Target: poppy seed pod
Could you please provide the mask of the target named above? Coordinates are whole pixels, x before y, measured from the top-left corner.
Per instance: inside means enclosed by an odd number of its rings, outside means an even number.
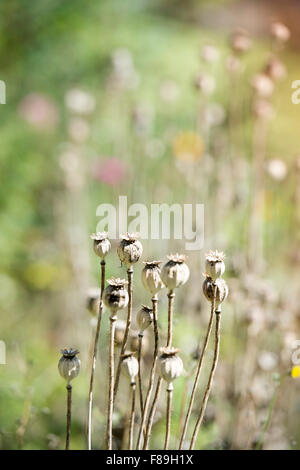
[[[230,37],[230,45],[233,51],[238,54],[241,54],[246,52],[251,48],[252,42],[246,30],[240,29],[238,29],[232,33]]]
[[[179,349],[171,347],[172,348],[161,348],[161,354],[158,361],[159,367],[159,371],[160,375],[168,384],[167,390],[173,390],[173,381],[181,375],[183,371],[183,363],[181,359],[177,354]]]
[[[115,334],[114,339],[116,347],[117,346],[121,346],[123,342],[124,335],[126,327],[126,322],[123,320],[117,320],[115,324]]]
[[[289,40],[290,38],[290,30],[282,23],[278,22],[274,22],[271,26],[271,33],[274,39],[275,39],[279,42],[283,43]]]
[[[63,378],[67,381],[68,385],[79,373],[81,364],[77,356],[79,352],[78,350],[70,348],[66,348],[61,350],[62,356],[59,361],[58,365],[58,369],[61,376]]]
[[[135,384],[135,378],[138,373],[139,367],[138,361],[137,360],[134,356],[135,352],[125,352],[122,356],[122,365],[123,369],[128,375],[130,379],[132,385]]]
[[[183,255],[175,254],[177,255],[172,255],[168,256],[169,261],[163,266],[162,271],[162,280],[166,287],[170,290],[172,290],[185,284],[189,277],[190,272],[188,267],[185,262],[187,258]]]
[[[135,233],[127,233],[121,236],[121,241],[117,249],[117,251],[120,261],[126,265],[126,266],[130,266],[138,261],[142,255],[143,249],[141,242],[138,239],[139,235]]]
[[[153,295],[160,291],[164,286],[164,285],[161,279],[161,271],[159,266],[161,263],[161,261],[148,261],[143,263],[146,265],[142,271],[142,282],[146,290],[147,290]]]
[[[91,238],[94,242],[93,246],[95,254],[98,256],[103,260],[105,257],[109,252],[111,248],[111,244],[107,237],[107,233],[105,232],[98,232],[96,233],[91,235]]]
[[[118,278],[112,278],[108,280],[107,279],[108,285],[104,290],[103,296],[105,305],[114,313],[118,312],[117,311],[126,307],[128,303],[128,293],[125,287],[128,284],[126,280]]]
[[[94,288],[90,288],[87,293],[86,305],[88,310],[93,316],[97,315],[99,311],[100,299],[100,289],[96,287]]]
[[[205,256],[206,256],[206,261],[205,266],[206,272],[206,276],[209,277],[214,280],[222,276],[225,271],[225,265],[224,260],[225,256],[223,252],[215,251],[210,250]]]
[[[130,334],[129,341],[129,347],[131,351],[138,352],[140,343],[140,339],[141,337],[139,332],[135,331]],[[149,352],[149,347],[150,345],[149,340],[149,336],[145,333],[143,337],[143,346],[141,349],[141,356],[143,356]]]
[[[149,327],[153,320],[153,311],[150,307],[143,305],[142,306],[142,307],[138,312],[136,316],[136,321],[138,326],[140,330],[139,333],[142,334]]]
[[[217,313],[221,312],[221,305],[223,301],[227,299],[228,293],[228,288],[227,284],[225,280],[221,278],[217,278],[214,282],[210,277],[206,277],[203,283],[203,292],[205,296],[208,301],[212,302],[213,298],[214,288],[214,283],[216,287],[215,311]]]

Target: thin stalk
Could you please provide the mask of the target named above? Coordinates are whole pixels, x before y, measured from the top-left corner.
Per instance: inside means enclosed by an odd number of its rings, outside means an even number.
[[[168,450],[169,442],[170,438],[171,424],[172,404],[173,391],[173,387],[171,383],[167,390],[167,404],[166,423],[166,432],[165,439],[164,450]]]
[[[141,356],[142,346],[143,334],[141,333],[139,333],[138,338],[139,343],[138,344],[138,366],[139,364],[138,375],[139,393],[140,407],[141,413],[141,417],[143,414],[143,396],[142,383],[141,364]]]
[[[157,315],[158,317],[157,309],[157,305],[158,299],[157,294],[152,297],[153,311],[153,316],[154,338],[154,350],[152,366],[151,367],[149,383],[144,405],[142,417],[142,421],[140,426],[136,450],[140,450],[142,438],[146,421],[149,405],[154,383],[156,365],[158,356],[158,343],[159,339],[158,332]]]
[[[128,281],[128,309],[126,326],[123,339],[117,368],[115,381],[114,388],[114,399],[117,393],[119,383],[121,368],[122,356],[125,352],[130,329],[131,325],[132,317],[132,310],[133,288],[133,267],[131,266],[127,269]]]
[[[93,395],[93,389],[95,372],[99,338],[103,311],[103,294],[105,279],[105,262],[103,259],[101,262],[101,281],[100,300],[98,317],[95,335],[94,342],[92,359],[92,363],[90,379],[89,394],[88,422],[88,450],[92,450],[92,417]]]
[[[199,360],[198,366],[195,379],[193,386],[191,397],[189,403],[188,409],[185,420],[182,434],[179,446],[179,450],[182,450],[183,445],[187,430],[194,402],[195,396],[199,381],[203,362],[204,356],[207,349],[212,328],[214,316],[215,304],[215,295],[211,304],[211,312],[208,326],[201,354]]]
[[[131,403],[130,423],[129,428],[129,442],[128,449],[131,450],[133,449],[133,433],[134,429],[135,411],[135,403],[136,389],[136,385],[134,381],[131,385],[132,400]]]
[[[71,423],[71,417],[72,397],[72,388],[71,384],[68,383],[66,387],[67,391],[67,424],[66,437],[66,441],[65,450],[69,450],[70,444]]]
[[[213,362],[210,373],[209,378],[203,399],[198,418],[195,426],[190,445],[190,450],[193,450],[198,433],[203,419],[207,404],[208,400],[212,387],[213,380],[217,365],[218,361],[220,342],[220,330],[221,312],[216,312],[215,338],[215,346]]]
[[[113,312],[110,317],[110,334],[109,357],[109,390],[107,414],[107,421],[105,441],[107,450],[112,450],[112,420],[114,404],[114,392],[113,394],[114,386],[114,351],[115,329],[115,325],[117,317]]]
[[[168,332],[167,347],[171,347],[172,343],[173,335],[173,311],[175,294],[173,290],[169,290],[168,295]]]
[[[154,417],[156,410],[158,402],[161,389],[162,379],[163,378],[159,377],[157,383],[156,389],[152,405],[150,411],[149,416],[144,443],[143,450],[147,450],[149,443],[153,422]]]

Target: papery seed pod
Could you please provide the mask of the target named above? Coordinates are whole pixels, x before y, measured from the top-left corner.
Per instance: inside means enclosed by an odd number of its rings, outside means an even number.
[[[159,292],[164,286],[164,285],[161,279],[161,270],[159,266],[161,263],[161,261],[148,261],[143,263],[146,265],[142,271],[142,282],[146,290],[147,290],[153,295]]]
[[[117,311],[126,307],[128,303],[128,293],[125,287],[128,283],[126,280],[118,278],[112,278],[107,281],[109,285],[104,289],[103,297],[105,305],[114,313],[118,312]]]
[[[206,276],[209,277],[214,280],[222,276],[225,271],[225,265],[224,260],[225,256],[223,252],[215,251],[211,250],[205,255],[206,257],[205,267],[206,271]]]
[[[206,277],[203,283],[203,292],[207,300],[211,302],[213,301],[214,285],[215,283],[216,288],[215,311],[216,312],[220,312],[221,310],[221,305],[223,301],[227,299],[228,293],[228,288],[227,284],[225,280],[221,278],[217,278],[214,282],[211,278],[207,277]]]
[[[279,42],[283,43],[289,40],[290,36],[290,30],[282,23],[278,22],[274,22],[271,26],[271,33],[273,37],[274,38]]]
[[[66,348],[61,350],[62,356],[59,361],[58,365],[58,369],[61,376],[63,378],[67,381],[68,385],[79,373],[81,364],[77,356],[79,352],[78,350],[70,348]]]
[[[127,233],[121,236],[121,241],[117,249],[117,251],[120,261],[126,265],[126,266],[130,266],[138,261],[142,255],[143,249],[141,242],[138,239],[139,235],[135,233]]]
[[[98,256],[103,260],[105,257],[109,252],[111,248],[111,244],[107,237],[107,233],[105,232],[98,232],[91,235],[91,238],[94,242],[93,247],[96,254]]]
[[[177,354],[179,349],[171,347],[169,348],[161,348],[161,354],[158,361],[159,369],[160,376],[168,383],[168,390],[173,390],[173,381],[181,375],[183,371],[183,363],[181,359]]]
[[[97,315],[99,311],[100,299],[100,289],[96,287],[94,288],[90,288],[87,293],[86,305],[88,310],[91,314],[91,315],[95,316]]]
[[[229,42],[232,49],[235,53],[240,54],[247,52],[251,47],[252,43],[252,41],[249,36],[247,32],[247,31],[244,30],[239,28],[231,34]]]
[[[177,254],[168,256],[169,261],[163,266],[162,271],[162,280],[166,287],[170,290],[177,288],[185,284],[189,277],[190,272],[188,267],[185,262],[186,260],[186,256]]]
[[[135,332],[131,332],[129,339],[129,347],[131,351],[137,352],[139,348],[139,346],[140,336],[138,331],[133,331]],[[143,344],[141,352],[142,356],[144,356],[149,350],[150,343],[149,342],[149,337],[146,331],[143,337]]]
[[[123,342],[124,335],[126,327],[126,322],[123,320],[118,319],[115,324],[115,336],[114,338],[116,347],[117,346],[121,346]]]
[[[134,356],[135,352],[126,352],[121,356],[122,360],[122,367],[129,377],[130,378],[131,384],[135,384],[135,378],[138,373],[139,367],[138,361]]]
[[[274,84],[270,77],[267,75],[263,73],[259,73],[254,76],[251,82],[251,85],[257,95],[258,96],[262,98],[267,98],[271,96],[273,94],[274,90]]]
[[[153,320],[153,312],[152,308],[148,307],[149,306],[142,305],[142,307],[138,312],[136,316],[136,321],[139,328],[141,334],[150,326]]]

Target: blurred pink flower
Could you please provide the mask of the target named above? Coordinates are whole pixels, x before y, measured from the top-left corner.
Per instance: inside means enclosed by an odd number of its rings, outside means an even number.
[[[58,110],[54,102],[50,100],[47,96],[37,93],[30,93],[24,97],[19,106],[19,112],[21,116],[27,123],[36,128],[40,130],[49,130],[55,128],[58,121]]]
[[[103,160],[97,161],[94,165],[92,169],[92,175],[95,180],[105,183],[111,186],[118,185],[124,178],[126,174],[126,169],[124,164],[119,158],[114,157]]]

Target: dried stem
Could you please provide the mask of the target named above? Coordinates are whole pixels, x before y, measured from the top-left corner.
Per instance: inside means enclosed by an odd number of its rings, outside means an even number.
[[[169,290],[168,295],[168,332],[167,347],[171,347],[172,343],[173,333],[173,311],[175,294],[173,290]]]
[[[133,449],[133,433],[134,429],[135,411],[135,401],[136,389],[136,385],[134,381],[133,383],[131,383],[132,398],[131,405],[130,421],[129,430],[129,442],[128,449],[131,450]]]
[[[153,422],[154,417],[156,410],[158,402],[161,389],[162,379],[163,378],[159,377],[157,383],[156,389],[152,405],[150,410],[148,422],[146,431],[146,435],[144,443],[143,450],[147,450],[149,443]]]
[[[138,342],[139,340],[138,347],[138,362],[139,366],[138,373],[139,395],[140,404],[141,416],[143,415],[143,396],[142,383],[141,364],[141,356],[142,346],[143,334],[140,333],[138,337]]]
[[[71,384],[68,383],[66,387],[67,391],[67,424],[66,437],[66,441],[65,450],[69,450],[70,444],[71,421],[71,417],[72,397],[72,388]]]
[[[157,319],[157,303],[158,301],[157,294],[152,297],[153,311],[153,316],[154,338],[155,343],[154,346],[154,350],[152,366],[151,367],[149,383],[144,405],[142,417],[142,421],[140,426],[138,438],[136,450],[140,450],[142,438],[146,421],[147,414],[154,383],[156,365],[157,361],[158,353],[158,340],[159,342]]]
[[[209,396],[211,391],[213,380],[217,365],[219,353],[220,339],[220,330],[221,312],[216,312],[215,338],[215,346],[213,362],[210,373],[209,378],[203,399],[201,407],[197,421],[195,426],[190,445],[190,450],[193,450],[200,426],[201,425],[206,408]]]
[[[173,388],[172,384],[170,384],[167,390],[167,404],[166,423],[166,432],[165,439],[164,450],[168,450],[170,436],[171,424],[172,403],[173,392]]]
[[[126,326],[123,339],[117,368],[115,381],[114,388],[114,399],[117,393],[119,383],[121,368],[122,356],[125,352],[128,338],[131,325],[132,317],[132,310],[133,288],[133,267],[131,266],[127,269],[128,281],[128,297],[129,295],[128,304],[128,310]]]
[[[117,319],[117,317],[113,312],[110,317],[110,334],[109,357],[109,391],[108,402],[107,415],[106,438],[105,436],[106,448],[108,450],[112,450],[112,421],[114,402],[114,353],[115,328],[115,324]]]
[[[212,328],[214,315],[215,305],[215,295],[211,304],[211,312],[208,326],[204,343],[200,357],[195,379],[189,404],[188,409],[185,420],[182,434],[179,446],[179,450],[182,450],[183,445],[187,430],[194,402],[196,391],[199,381],[204,357],[208,344]]]
[[[98,346],[101,324],[103,309],[103,299],[102,301],[105,279],[105,262],[103,259],[101,262],[101,281],[100,300],[98,317],[95,335],[94,342],[92,359],[92,363],[90,379],[89,394],[88,422],[88,449],[91,450],[92,448],[92,417],[93,395],[93,388],[96,365],[96,363]]]

